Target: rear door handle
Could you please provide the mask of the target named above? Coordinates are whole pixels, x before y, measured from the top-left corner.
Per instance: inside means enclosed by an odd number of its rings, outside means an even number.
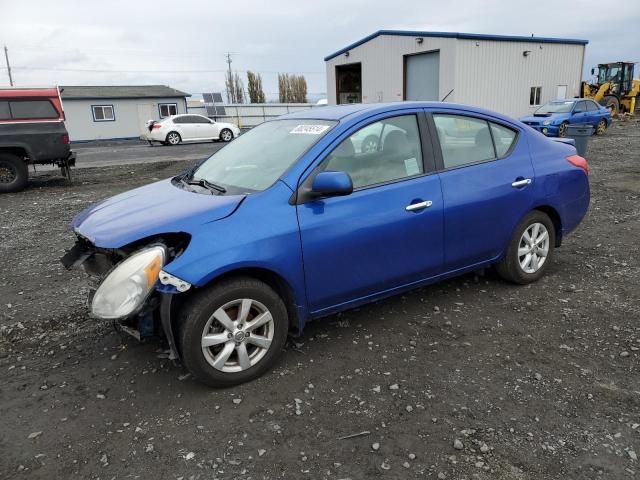
[[[412,211],[416,211],[431,207],[432,205],[432,201],[428,200],[429,201],[423,201],[418,203],[414,203],[409,205],[405,207],[405,210],[410,212]]]
[[[529,178],[525,179],[517,180],[511,184],[513,188],[518,188],[531,184],[532,180]]]

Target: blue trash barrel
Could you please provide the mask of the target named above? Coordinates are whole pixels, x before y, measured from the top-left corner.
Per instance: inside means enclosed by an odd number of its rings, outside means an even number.
[[[589,140],[592,135],[594,131],[594,127],[587,125],[568,125],[567,130],[566,137],[574,139],[578,155],[585,157],[587,152],[588,144]]]

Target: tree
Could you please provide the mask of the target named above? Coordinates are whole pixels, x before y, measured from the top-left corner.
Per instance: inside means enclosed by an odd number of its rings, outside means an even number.
[[[250,71],[247,72],[247,73],[249,102],[254,103],[266,103],[266,97],[263,89],[261,75]]]
[[[225,82],[227,99],[228,103],[234,104],[239,103],[244,103],[244,86],[237,72],[233,75],[229,70],[226,75]]]
[[[279,99],[281,103],[307,103],[307,86],[305,77],[301,75],[278,74],[279,94]]]

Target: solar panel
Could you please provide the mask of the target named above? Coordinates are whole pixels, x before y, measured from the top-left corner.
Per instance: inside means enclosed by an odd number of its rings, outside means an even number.
[[[203,93],[203,98],[205,105],[206,112],[209,117],[225,116],[226,112],[224,107],[222,104],[223,102],[221,93],[212,92],[210,93]]]

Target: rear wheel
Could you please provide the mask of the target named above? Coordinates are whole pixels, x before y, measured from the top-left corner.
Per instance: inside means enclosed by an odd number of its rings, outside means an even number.
[[[26,187],[28,179],[28,170],[26,162],[21,158],[15,155],[11,154],[0,153],[0,193],[4,193],[17,192],[22,190]]]
[[[558,136],[564,138],[562,137],[566,137],[568,124],[567,122],[562,122],[558,128]]]
[[[497,265],[498,274],[504,279],[513,283],[526,284],[539,280],[544,274],[553,258],[556,234],[554,225],[549,216],[539,210],[533,210],[523,219],[515,230],[504,257]]]
[[[200,381],[211,386],[218,387],[240,384],[259,377],[275,363],[285,343],[288,330],[287,310],[281,298],[268,285],[250,278],[238,278],[221,282],[197,294],[193,301],[188,302],[181,313],[180,342],[183,361],[187,369]]]
[[[595,132],[598,135],[602,135],[605,133],[607,126],[606,120],[602,119],[598,122]]]
[[[166,143],[170,145],[178,145],[182,140],[180,134],[174,131],[167,133],[166,139]]]
[[[220,136],[219,137],[221,141],[227,142],[231,141],[233,138],[233,133],[228,129],[224,129],[220,132]]]

